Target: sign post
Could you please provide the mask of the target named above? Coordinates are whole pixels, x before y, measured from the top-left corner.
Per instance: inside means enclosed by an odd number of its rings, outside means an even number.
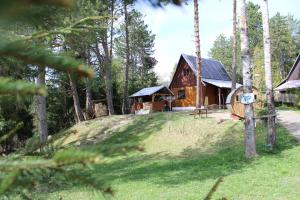
[[[255,102],[255,97],[253,93],[244,93],[243,95],[242,93],[240,100],[241,98],[241,103],[244,104],[250,104]]]

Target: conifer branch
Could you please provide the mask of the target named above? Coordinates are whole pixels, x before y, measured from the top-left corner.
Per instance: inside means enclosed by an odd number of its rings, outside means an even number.
[[[60,54],[55,54],[49,50],[47,50],[41,47],[37,46],[33,44],[29,44],[22,41],[10,42],[4,41],[4,39],[0,39],[0,55],[14,57],[14,58],[22,60],[27,63],[32,64],[36,64],[42,66],[49,66],[58,70],[63,71],[70,73],[76,73],[81,76],[92,77],[94,76],[94,71],[87,66],[70,57],[64,56],[58,55]]]
[[[60,28],[56,30],[50,31],[41,31],[31,34],[33,35],[28,36],[24,36],[19,40],[29,40],[38,39],[49,36],[49,35],[60,34],[68,34],[77,31],[81,31],[79,32],[85,31],[89,31],[86,29],[94,29],[98,28],[99,30],[99,27],[85,25],[83,26],[77,27],[78,25],[83,23],[87,21],[98,20],[106,19],[111,18],[108,16],[91,16],[84,18],[74,23],[68,27],[64,28]],[[101,28],[108,28],[106,27],[100,27]]]
[[[47,94],[46,88],[43,86],[34,84],[34,83],[29,82],[21,80],[14,80],[10,78],[4,77],[0,77],[0,94],[9,94],[14,95],[18,94],[27,95],[25,94],[37,95],[46,96]]]
[[[24,126],[23,122],[19,122],[21,123],[18,123],[15,127],[6,134],[0,137],[0,144],[4,143],[6,141],[14,135],[19,130]]]

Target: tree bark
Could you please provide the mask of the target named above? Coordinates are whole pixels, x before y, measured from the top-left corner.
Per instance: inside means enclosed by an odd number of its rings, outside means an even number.
[[[195,43],[195,49],[196,57],[197,71],[196,80],[197,84],[196,99],[196,108],[201,108],[202,104],[202,84],[201,78],[202,80],[202,65],[201,56],[200,43],[199,24],[198,4],[198,0],[194,0],[194,25]]]
[[[40,135],[40,143],[42,144],[46,142],[48,137],[48,128],[46,110],[46,97],[42,96],[36,96],[36,110],[38,123],[38,127]],[[43,67],[38,67],[38,71],[37,84],[41,85],[45,85],[45,68]]]
[[[261,10],[262,12],[263,32],[264,48],[264,57],[265,73],[266,95],[268,111],[268,132],[267,143],[272,149],[274,145],[276,140],[275,117],[275,110],[274,99],[273,88],[272,77],[271,56],[271,43],[269,27],[269,17],[268,4],[268,0],[262,0]]]
[[[74,106],[77,122],[81,122],[84,121],[84,117],[80,106],[79,98],[77,90],[76,84],[72,78],[70,74],[69,73],[69,77],[71,88],[73,99]]]
[[[125,31],[126,49],[126,56],[125,73],[124,90],[123,95],[122,112],[124,114],[128,113],[128,81],[129,75],[130,58],[129,40],[128,25],[128,16],[127,5],[125,1],[124,2],[124,11],[125,27]]]
[[[86,115],[87,119],[92,119],[94,116],[94,112],[92,98],[91,88],[90,83],[90,81],[87,77],[86,79],[86,106]]]
[[[107,36],[103,39],[102,44],[105,53],[105,57],[104,68],[105,72],[104,76],[105,84],[106,95],[107,103],[108,107],[109,115],[111,115],[115,114],[113,103],[113,92],[112,88],[111,71],[112,61],[110,58],[108,46],[107,40]]]
[[[249,45],[248,31],[246,11],[246,5],[245,0],[240,0],[240,26],[241,49],[243,69],[243,84],[244,94],[247,93],[252,93],[252,71],[250,54]],[[253,103],[250,104],[245,104],[245,155],[248,159],[249,158],[256,156],[256,150],[255,131],[254,118]]]
[[[235,90],[236,88],[236,80],[237,56],[237,45],[236,28],[236,22],[237,24],[236,15],[236,0],[233,0],[233,29],[232,46],[233,46],[232,51],[232,84],[231,91]]]

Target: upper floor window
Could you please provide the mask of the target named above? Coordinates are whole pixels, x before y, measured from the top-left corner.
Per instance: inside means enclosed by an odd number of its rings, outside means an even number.
[[[178,99],[185,99],[185,90],[178,90]]]
[[[183,76],[188,76],[190,72],[190,70],[188,69],[183,69],[182,74],[183,72]]]

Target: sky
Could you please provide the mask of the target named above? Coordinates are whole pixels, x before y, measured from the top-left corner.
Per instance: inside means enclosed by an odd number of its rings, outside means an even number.
[[[137,10],[144,14],[144,21],[149,27],[152,33],[156,35],[155,44],[155,52],[154,56],[158,62],[154,70],[162,82],[166,82],[170,80],[174,67],[177,63],[182,53],[194,55],[195,49],[194,41],[193,6],[192,0],[188,5],[184,5],[180,7],[169,5],[163,8],[154,8],[144,3],[140,3],[136,5]],[[199,24],[201,49],[202,57],[207,58],[214,41],[218,35],[223,34],[227,36],[232,36],[232,0],[199,0]],[[299,10],[300,4],[300,0],[269,0],[269,11],[270,17],[274,16],[278,11],[283,15],[292,14],[295,18],[300,19],[300,14]],[[253,3],[260,4],[261,0],[252,0]]]

